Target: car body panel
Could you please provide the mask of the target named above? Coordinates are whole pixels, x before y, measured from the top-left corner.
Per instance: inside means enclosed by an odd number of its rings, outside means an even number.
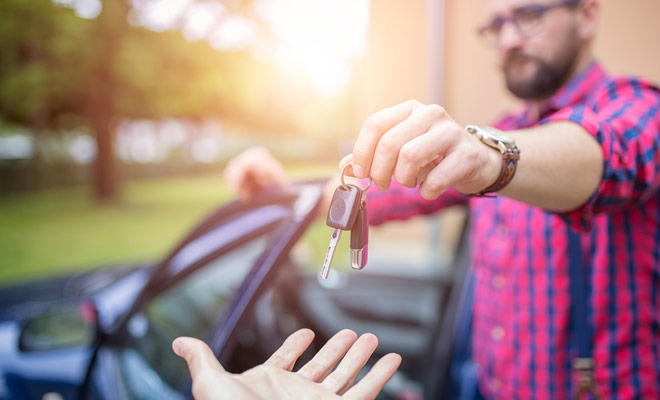
[[[20,327],[18,322],[12,321],[0,322],[0,370],[4,372],[0,378],[0,398],[21,399],[40,398],[45,394],[51,392],[60,393],[64,399],[70,399],[77,398],[80,386],[83,384],[93,353],[89,348],[78,348],[62,349],[35,353],[23,352],[18,349]]]

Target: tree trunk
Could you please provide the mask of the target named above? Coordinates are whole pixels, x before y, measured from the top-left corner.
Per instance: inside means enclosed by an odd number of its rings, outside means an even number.
[[[113,130],[111,124],[111,119],[104,115],[96,115],[95,119],[92,123],[96,134],[97,152],[94,168],[94,193],[97,200],[101,202],[113,202],[117,200],[119,193],[118,177],[113,147]],[[102,110],[100,114],[104,114]]]
[[[117,200],[119,195],[119,176],[117,170],[117,164],[114,153],[114,124],[117,113],[114,94],[116,93],[118,83],[113,68],[118,49],[121,42],[124,31],[127,27],[126,19],[128,12],[128,3],[124,0],[103,1],[103,9],[96,21],[96,41],[97,49],[100,49],[94,71],[95,81],[92,88],[89,120],[96,135],[97,153],[94,171],[94,192],[97,200],[103,202],[113,202]]]

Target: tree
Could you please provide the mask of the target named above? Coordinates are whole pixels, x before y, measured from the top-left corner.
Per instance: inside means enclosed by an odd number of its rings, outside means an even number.
[[[0,103],[0,118],[8,122],[30,127],[38,139],[45,131],[68,126],[58,126],[64,121],[83,122],[96,134],[97,156],[93,181],[96,197],[103,201],[114,201],[118,192],[118,180],[113,151],[113,133],[116,122],[121,117],[144,118],[219,116],[234,118],[246,114],[240,109],[250,102],[250,82],[241,78],[257,65],[245,52],[217,52],[205,42],[192,43],[185,40],[178,31],[156,32],[127,24],[127,16],[131,6],[124,0],[106,0],[99,16],[94,21],[77,17],[72,9],[56,5],[50,0],[5,0],[0,11]],[[62,119],[63,114],[77,117]]]
[[[116,162],[113,153],[113,133],[120,118],[200,118],[213,116],[258,130],[267,130],[275,133],[298,132],[320,123],[310,116],[313,110],[328,109],[328,103],[315,101],[310,86],[287,84],[297,78],[254,58],[249,50],[217,51],[204,40],[193,42],[185,40],[177,24],[165,32],[152,31],[128,22],[134,7],[149,1],[105,0],[100,14],[94,19],[80,18],[69,8],[54,4],[51,0],[4,0],[0,12],[0,119],[32,128],[37,136],[61,128],[79,128],[70,124],[84,124],[95,134],[97,149],[93,183],[96,196],[100,201],[113,201],[117,196],[119,188]],[[252,0],[226,1],[226,10],[253,19],[266,30],[253,13]],[[300,98],[306,98],[305,104],[300,105]],[[293,109],[303,110],[293,114]]]

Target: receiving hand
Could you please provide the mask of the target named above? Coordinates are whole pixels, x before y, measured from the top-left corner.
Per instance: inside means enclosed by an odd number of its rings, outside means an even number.
[[[186,360],[193,381],[192,390],[196,400],[225,399],[373,399],[392,376],[401,363],[401,357],[396,354],[388,354],[381,358],[359,382],[355,383],[358,374],[376,348],[378,341],[373,334],[365,334],[359,337],[351,330],[343,330],[334,335],[312,359],[296,372],[292,372],[295,362],[312,342],[314,334],[311,330],[301,329],[288,337],[282,345],[266,362],[240,374],[233,374],[226,371],[217,360],[211,349],[203,342],[197,339],[184,337],[177,338],[173,343],[173,351]]]
[[[352,161],[353,165],[352,174],[359,178],[371,177],[378,188],[384,190],[388,188],[393,176],[401,185],[412,188],[419,185],[419,193],[427,200],[435,199],[451,186],[465,193],[475,193],[491,185],[496,180],[502,165],[501,155],[495,150],[485,145],[454,121],[443,108],[437,105],[426,105],[412,100],[375,113],[365,120],[357,139],[352,154],[341,160],[340,167]]]

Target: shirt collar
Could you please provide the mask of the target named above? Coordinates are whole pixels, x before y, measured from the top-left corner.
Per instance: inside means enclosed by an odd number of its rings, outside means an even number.
[[[557,111],[567,107],[584,101],[588,95],[594,91],[596,87],[600,85],[607,76],[607,74],[599,62],[593,61],[582,71],[561,88],[551,97],[540,104],[539,111],[539,115],[533,115],[531,108],[528,103],[523,114],[523,119],[527,120],[530,124],[534,124],[549,115]]]

